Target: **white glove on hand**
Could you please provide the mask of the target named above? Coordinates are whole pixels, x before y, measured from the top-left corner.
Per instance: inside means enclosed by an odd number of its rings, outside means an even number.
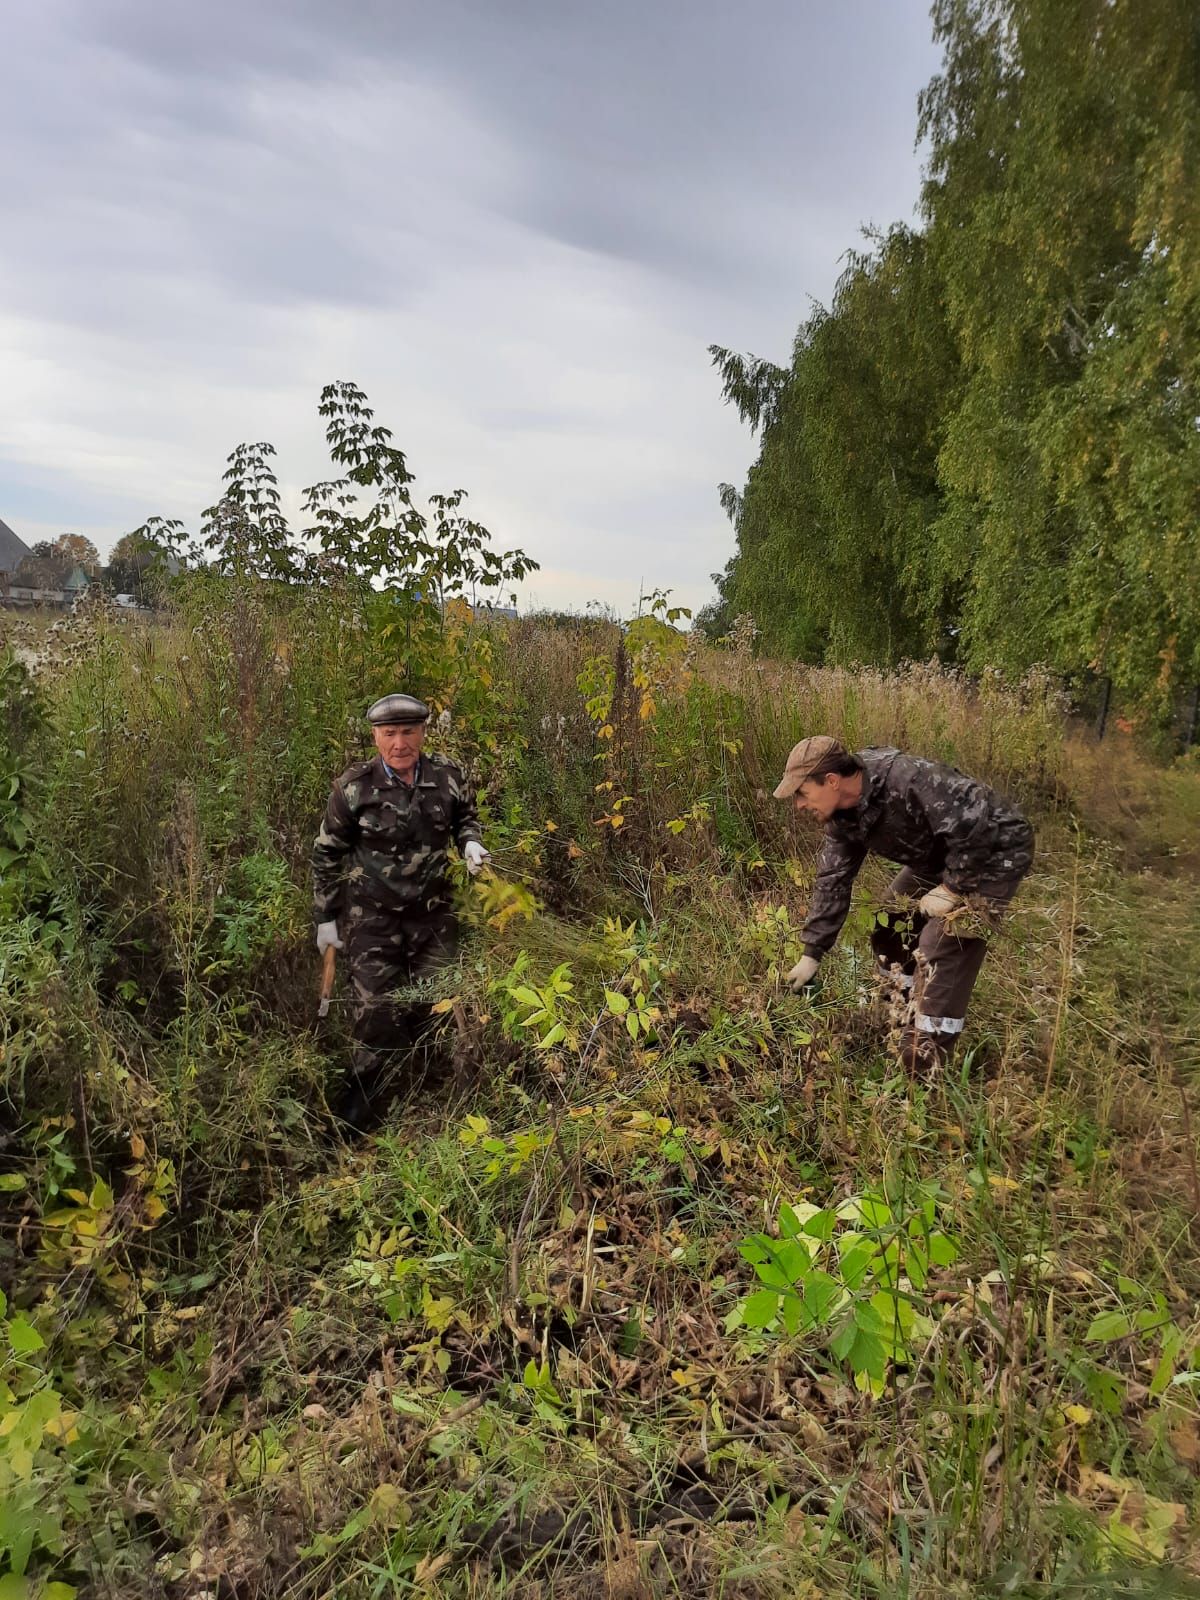
[[[819,958],[806,956],[786,974],[785,982],[795,992],[799,992],[810,984],[814,978],[819,968]]]
[[[318,953],[323,955],[327,948],[338,950],[343,949],[343,944],[338,934],[338,929],[336,919],[318,924],[316,932],[316,942]]]
[[[919,910],[926,916],[932,918],[944,918],[949,916],[966,903],[964,897],[954,892],[944,885],[939,885],[925,894],[918,902]]]
[[[486,862],[490,860],[490,854],[480,842],[472,840],[467,843],[462,851],[470,876],[475,876]]]

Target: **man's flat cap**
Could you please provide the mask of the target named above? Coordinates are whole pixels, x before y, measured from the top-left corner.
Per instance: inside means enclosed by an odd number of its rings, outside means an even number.
[[[822,763],[831,758],[844,758],[848,754],[845,748],[837,739],[824,735],[817,735],[802,740],[794,746],[789,755],[782,780],[774,791],[774,797],[781,800],[791,797]]]
[[[399,693],[394,693],[383,697],[372,704],[367,711],[367,719],[373,726],[419,724],[427,722],[430,716],[430,709],[424,702],[410,695]]]

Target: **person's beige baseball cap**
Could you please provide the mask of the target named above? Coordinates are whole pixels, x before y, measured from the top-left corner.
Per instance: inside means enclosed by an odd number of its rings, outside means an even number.
[[[786,763],[783,778],[774,791],[774,798],[781,800],[789,799],[811,775],[814,769],[830,756],[844,756],[849,754],[838,740],[830,736],[818,735],[803,739],[792,748]]]

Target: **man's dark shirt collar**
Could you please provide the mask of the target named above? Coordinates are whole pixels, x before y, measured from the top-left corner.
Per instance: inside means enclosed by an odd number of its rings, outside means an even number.
[[[380,754],[376,759],[379,768],[383,776],[388,782],[415,790],[417,787],[426,788],[437,788],[437,782],[433,767],[422,757],[418,757],[411,784],[406,783],[394,769],[393,770]]]
[[[398,772],[391,768],[381,754],[378,759],[384,775],[393,783],[414,788],[422,781],[422,762],[419,756],[415,766],[411,783],[407,783]]]

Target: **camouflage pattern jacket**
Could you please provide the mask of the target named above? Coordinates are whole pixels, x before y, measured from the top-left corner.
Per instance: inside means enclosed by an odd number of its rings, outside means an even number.
[[[857,752],[864,769],[863,795],[857,806],[834,813],[827,821],[809,911],[803,931],[805,953],[818,958],[834,945],[849,910],[853,882],[867,853],[879,854],[963,895],[981,895],[1007,901],[1033,861],[1033,830],[1025,817],[988,787],[951,767],[888,748],[873,748]]]
[[[390,775],[381,758],[353,764],[335,781],[312,855],[316,921],[335,920],[353,903],[373,912],[423,914],[444,910],[448,899],[447,850],[451,841],[461,850],[471,840],[482,842],[473,792],[461,769],[446,759],[422,753],[413,787]]]

